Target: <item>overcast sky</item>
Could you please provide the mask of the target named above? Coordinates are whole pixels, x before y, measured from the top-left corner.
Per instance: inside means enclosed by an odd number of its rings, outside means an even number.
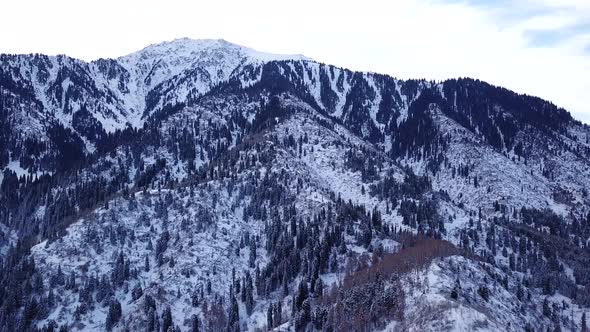
[[[225,0],[195,1],[104,0],[95,2],[76,0],[1,0],[2,14],[0,21],[0,53],[28,53],[65,54],[87,60],[125,55],[153,43],[182,37],[199,38],[220,38],[265,52],[303,54],[319,61],[353,69],[385,73],[400,78],[422,78],[438,80],[455,77],[473,77],[523,93],[539,96],[571,111],[575,117],[590,124],[590,0],[467,0],[339,1],[303,0],[286,2],[278,0],[232,1]]]

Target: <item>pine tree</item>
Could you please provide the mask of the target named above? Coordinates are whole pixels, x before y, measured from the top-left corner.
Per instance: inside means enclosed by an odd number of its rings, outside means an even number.
[[[456,300],[458,299],[460,290],[457,284],[455,284],[455,285],[451,291],[451,293],[450,295],[452,299]]]
[[[304,331],[306,326],[310,322],[311,318],[311,306],[309,300],[310,299],[305,299],[301,305],[301,308],[297,315],[295,319],[295,330],[298,331]]]
[[[198,316],[196,315],[192,315],[191,320],[191,332],[199,332],[200,330],[199,325],[200,327],[200,322]]]
[[[66,283],[66,289],[71,290],[72,290],[76,287],[76,283],[75,280],[76,280],[74,272],[72,271]]]
[[[518,282],[517,289],[517,298],[521,301],[523,300],[524,296],[524,291],[522,285],[519,283]]]
[[[170,328],[173,328],[173,323],[172,318],[171,309],[168,305],[162,314],[162,331],[169,331]]]
[[[255,262],[257,253],[256,248],[256,241],[251,241],[250,244],[250,249],[249,262],[249,266],[250,268],[254,268],[255,266]]]
[[[132,300],[135,301],[140,298],[143,294],[143,290],[139,283],[133,288],[132,293]]]
[[[267,311],[267,325],[268,329],[272,329],[274,327],[273,320],[273,309],[274,307],[272,303],[270,303],[268,308]]]
[[[296,295],[293,302],[293,312],[296,312],[300,310],[303,303],[308,297],[309,293],[307,283],[304,279],[299,285],[299,287]]]
[[[253,291],[253,285],[251,276],[248,270],[245,272],[244,285],[242,292],[244,298],[244,302],[248,316],[251,313],[254,306]]]
[[[324,288],[323,284],[322,279],[318,277],[315,281],[314,291],[314,295],[321,298],[323,295],[323,288]]]
[[[289,291],[288,286],[287,276],[286,271],[284,274],[283,272],[282,285],[282,291],[283,297],[287,296],[289,295]]]
[[[65,285],[65,276],[62,271],[61,266],[62,265],[58,265],[58,270],[56,276],[54,276],[54,280],[53,284],[57,285],[61,285],[61,286]]]
[[[240,330],[239,324],[240,320],[239,315],[239,307],[236,299],[232,289],[231,291],[230,289],[230,305],[228,315],[228,322],[227,331],[230,332],[239,332]]]
[[[547,298],[545,298],[542,305],[542,309],[543,315],[550,318],[552,316],[552,312]]]
[[[273,316],[273,320],[274,322],[277,326],[281,324],[282,322],[282,303],[280,299],[275,306],[274,308],[275,310]]]
[[[117,300],[113,299],[110,304],[108,313],[106,318],[105,327],[106,329],[110,331],[113,327],[118,322],[122,315],[122,310],[121,305]]]
[[[490,300],[489,299],[490,294],[488,286],[482,285],[478,288],[478,292],[481,297],[486,301]]]
[[[53,290],[53,288],[51,288],[48,293],[47,299],[47,303],[50,308],[55,304],[55,296]]]
[[[147,312],[147,331],[157,331],[156,327],[157,325],[156,321],[158,320],[155,312],[153,307],[150,306]]]

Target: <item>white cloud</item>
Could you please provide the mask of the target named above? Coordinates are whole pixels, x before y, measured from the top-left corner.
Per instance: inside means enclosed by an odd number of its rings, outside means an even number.
[[[301,53],[320,61],[354,69],[375,71],[402,78],[424,78],[440,80],[452,77],[467,76],[477,78],[521,92],[548,99],[588,120],[590,116],[590,54],[590,34],[579,33],[553,41],[547,45],[531,44],[530,31],[565,28],[590,21],[590,3],[586,1],[523,0],[519,1],[445,0],[367,1],[305,1],[283,2],[266,0],[248,1],[194,1],[106,0],[90,5],[85,1],[64,0],[50,1],[23,0],[3,3],[3,18],[0,22],[0,52],[17,53],[39,52],[52,54],[63,53],[88,60],[100,57],[116,57],[139,49],[151,43],[187,36],[193,38],[221,38],[264,51],[279,53]]]

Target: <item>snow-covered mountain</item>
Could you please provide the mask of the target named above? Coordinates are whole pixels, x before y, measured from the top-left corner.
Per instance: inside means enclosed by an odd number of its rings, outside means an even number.
[[[590,305],[590,279],[588,243],[590,235],[590,128],[549,102],[468,78],[444,81],[400,80],[385,75],[352,71],[316,62],[303,56],[266,54],[221,40],[181,39],[150,46],[131,55],[89,63],[64,56],[0,55],[0,272],[0,330],[178,330],[441,331],[583,330],[586,310]]]

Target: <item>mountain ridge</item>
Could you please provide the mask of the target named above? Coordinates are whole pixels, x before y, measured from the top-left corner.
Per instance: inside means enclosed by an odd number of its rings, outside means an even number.
[[[206,41],[222,48],[203,48],[198,40],[175,59],[168,43],[141,59],[141,50],[123,63],[105,58],[89,64],[66,58],[0,56],[0,262],[0,331],[69,329],[76,330],[257,330],[472,331],[579,330],[590,303],[590,196],[590,129],[553,104],[472,79],[447,80],[439,83],[422,80],[399,80],[386,75],[353,71],[302,59],[264,61],[248,58],[249,53],[220,41]]]

